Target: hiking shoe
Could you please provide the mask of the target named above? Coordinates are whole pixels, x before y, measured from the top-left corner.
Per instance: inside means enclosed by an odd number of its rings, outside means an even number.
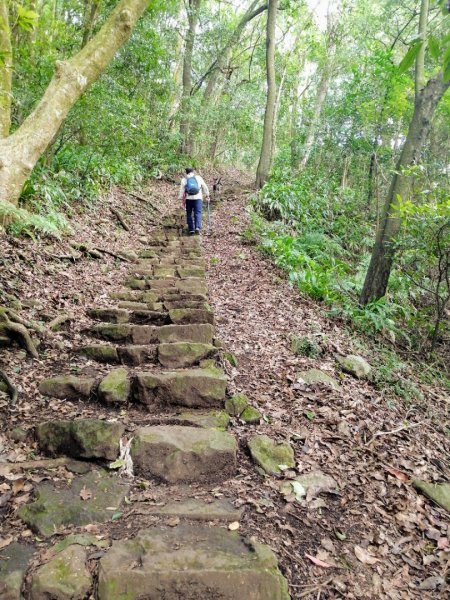
[[[189,235],[194,235],[195,233],[195,231],[193,230],[191,231],[189,231]]]
[[[198,229],[195,230],[195,235],[200,235],[200,230]]]

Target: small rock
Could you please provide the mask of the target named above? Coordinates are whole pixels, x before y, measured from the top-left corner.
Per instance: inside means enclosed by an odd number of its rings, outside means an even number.
[[[249,405],[250,401],[246,395],[241,393],[238,393],[233,396],[225,401],[225,409],[231,417],[232,416],[239,417]]]
[[[439,484],[435,484],[419,480],[415,480],[413,483],[414,487],[423,493],[429,498],[437,504],[443,508],[450,512],[450,483]]]
[[[21,589],[25,573],[28,566],[28,562],[34,553],[34,547],[17,542],[13,542],[0,550],[0,598],[3,600],[21,600],[22,596]]]
[[[70,375],[68,376],[58,376],[51,378],[42,380],[39,385],[40,394],[61,399],[66,399],[77,400],[87,398],[93,393],[96,382],[95,378],[79,376],[79,377]]]
[[[90,573],[86,566],[86,550],[79,545],[71,545],[49,561],[48,563],[38,569],[33,575],[31,581],[31,592],[30,596],[31,600],[46,600],[53,598],[60,600],[83,600],[87,595],[92,585]]]
[[[16,427],[8,433],[8,437],[12,440],[16,442],[24,442],[26,439],[28,435],[28,431],[21,427]]]
[[[277,443],[266,435],[252,437],[248,443],[249,450],[253,459],[266,473],[278,475],[282,473],[279,465],[284,465],[290,468],[295,467],[295,462],[293,450],[288,443]]]
[[[345,357],[336,357],[337,362],[339,363],[343,371],[350,374],[359,379],[366,379],[370,374],[372,369],[368,362],[360,356],[354,355],[349,355]]]
[[[252,406],[248,405],[238,418],[248,424],[258,424],[262,418],[262,414],[256,409]]]
[[[291,341],[291,349],[293,353],[302,356],[314,358],[318,357],[321,353],[321,349],[319,345],[313,340],[307,337],[294,336]]]
[[[113,370],[100,382],[98,390],[99,397],[108,404],[122,403],[120,404],[127,403],[131,390],[131,386],[127,369],[120,367]]]
[[[349,425],[347,421],[340,421],[337,426],[337,430],[339,434],[345,437],[351,437],[351,433]]]
[[[326,373],[318,369],[309,369],[311,370],[303,371],[298,373],[300,379],[305,383],[309,385],[320,384],[324,384],[330,386],[335,389],[339,388],[337,381],[332,377]]]

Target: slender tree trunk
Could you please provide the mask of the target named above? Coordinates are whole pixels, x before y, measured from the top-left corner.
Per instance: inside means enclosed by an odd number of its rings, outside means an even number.
[[[275,110],[276,94],[275,61],[275,41],[276,19],[278,4],[278,0],[269,0],[268,14],[267,19],[266,46],[267,95],[262,144],[260,158],[256,174],[256,185],[260,190],[268,178],[272,160],[273,150],[273,127]]]
[[[117,51],[131,35],[133,27],[148,5],[148,0],[121,0],[98,33],[80,52],[68,60],[56,62],[55,73],[42,98],[34,110],[14,133],[0,141],[0,200],[17,204],[23,184],[29,176],[37,161],[50,143],[73,105],[90,85],[97,80]]]
[[[184,40],[180,31],[177,32],[176,53],[176,62],[172,77],[174,89],[173,93],[168,117],[172,131],[175,122],[174,118],[179,108],[182,86],[183,64],[183,50]],[[178,13],[178,23],[182,23],[184,19],[184,2],[180,1]]]
[[[11,34],[9,23],[9,13],[8,9],[9,5],[8,0],[0,0],[0,18],[1,22],[0,33],[0,51],[1,55],[0,76],[0,138],[8,137],[11,121],[11,95],[12,73],[12,59]]]
[[[98,17],[100,12],[101,0],[86,0],[84,28],[82,43],[82,47],[84,47],[92,37],[93,31]]]
[[[364,305],[373,300],[377,300],[385,295],[395,253],[394,241],[401,228],[401,219],[398,213],[398,200],[407,198],[410,191],[410,177],[404,174],[405,169],[411,166],[417,159],[429,132],[433,115],[443,95],[450,86],[450,81],[444,83],[442,71],[437,77],[430,79],[426,87],[421,90],[415,101],[414,112],[407,136],[400,156],[397,163],[381,217],[381,224],[378,230],[375,243],[360,299],[361,304]]]
[[[253,0],[249,7],[236,27],[227,43],[221,50],[217,58],[212,64],[196,86],[198,89],[205,79],[209,76],[208,83],[203,96],[203,102],[207,103],[212,99],[217,96],[217,88],[220,84],[220,80],[223,79],[229,64],[233,50],[239,42],[245,28],[248,23],[267,9],[267,3],[258,6],[261,0]]]
[[[276,155],[277,149],[277,127],[278,115],[280,107],[281,101],[281,97],[286,76],[287,72],[287,64],[284,68],[276,96],[274,111],[273,127],[272,138],[272,151],[273,155]]]
[[[415,62],[415,98],[417,99],[421,91],[424,87],[426,83],[425,72],[425,57],[427,41],[427,31],[429,7],[429,0],[422,0],[421,4],[419,22],[418,36],[422,41],[420,49]]]
[[[188,30],[186,35],[186,39],[183,66],[181,108],[181,121],[180,125],[181,145],[181,150],[183,154],[191,155],[192,145],[189,134],[190,126],[190,102],[192,87],[192,58],[195,39],[196,28],[198,23],[201,0],[189,0],[188,15]]]
[[[313,112],[306,134],[303,149],[302,157],[300,161],[300,168],[304,169],[308,162],[314,145],[319,122],[323,106],[325,102],[328,90],[331,72],[330,66],[327,61],[324,67],[319,83],[314,104]]]

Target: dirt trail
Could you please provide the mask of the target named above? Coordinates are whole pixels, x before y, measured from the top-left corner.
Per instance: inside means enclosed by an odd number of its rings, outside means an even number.
[[[3,560],[19,543],[28,571],[24,583],[28,599],[34,580],[52,556],[54,542],[69,535],[88,534],[88,539],[71,538],[64,558],[87,565],[86,581],[101,582],[99,599],[116,599],[112,574],[120,570],[117,562],[124,551],[134,579],[137,566],[147,573],[145,552],[139,556],[121,540],[132,539],[144,549],[150,542],[139,530],[150,530],[163,551],[198,544],[202,561],[215,554],[231,521],[240,523],[235,540],[254,540],[249,544],[221,547],[234,560],[259,542],[268,544],[278,557],[280,569],[288,581],[291,598],[405,599],[446,597],[450,531],[447,513],[419,494],[410,484],[413,477],[434,481],[448,480],[448,438],[443,430],[447,406],[444,396],[424,389],[424,402],[407,403],[392,397],[369,382],[344,374],[337,366],[336,355],[361,354],[372,362],[371,347],[325,316],[321,308],[289,287],[282,273],[241,235],[247,226],[246,198],[236,185],[240,176],[233,172],[225,182],[220,202],[214,207],[210,232],[205,225],[199,253],[195,242],[180,243],[151,222],[148,204],[123,194],[109,200],[126,218],[131,230],[125,232],[106,205],[97,212],[93,230],[92,214],[76,215],[74,240],[91,241],[116,253],[125,247],[141,256],[136,266],[106,254],[102,260],[53,258],[66,252],[66,241],[48,246],[9,240],[3,259],[3,291],[27,301],[23,309],[29,317],[45,323],[67,309],[75,317],[41,344],[39,361],[31,360],[15,347],[0,350],[1,366],[20,388],[16,406],[2,400],[0,484],[1,554]],[[38,531],[19,517],[21,508],[32,503],[41,485],[76,491],[78,515],[90,504],[104,466],[116,456],[117,435],[139,438],[145,450],[134,457],[137,477],[109,490],[111,513],[87,524],[61,524],[55,537]],[[221,375],[214,374],[203,388],[188,375],[181,388],[164,378],[168,370],[210,369],[211,338],[206,339],[209,314],[202,286],[180,291],[174,278],[199,276],[205,259],[209,302],[214,313],[216,346],[222,348],[213,360],[228,376],[227,398],[243,392],[263,418],[225,417],[229,424],[198,414],[209,406],[215,418],[223,405]],[[64,454],[68,448],[59,440],[36,442],[35,425],[51,420],[80,422],[87,419],[105,422],[114,444],[96,438],[97,459],[78,446],[87,433],[70,430],[68,446],[79,453],[74,464],[55,463],[52,469],[10,470],[24,461],[46,459],[46,454]],[[101,402],[89,392],[65,388],[65,398],[54,398],[39,392],[38,383],[46,377],[65,373],[93,386],[124,362],[130,386],[121,405],[116,398],[117,386],[98,392]],[[293,448],[295,463],[277,475],[265,473],[250,457],[249,441],[264,434]],[[184,449],[204,434],[206,446],[217,426],[223,453],[193,464],[188,450],[183,460],[170,465],[165,460],[169,432]],[[296,477],[319,472],[329,478],[327,485],[312,487],[305,497],[295,497],[291,483]],[[163,214],[173,213],[177,186],[159,184],[150,186],[150,199],[164,198]],[[317,358],[299,356],[291,350],[292,335],[312,339],[321,350]],[[261,580],[258,586],[226,588],[231,597],[266,598],[271,586]],[[298,372],[316,368],[336,379],[337,387],[321,384],[305,385]],[[169,577],[164,584],[176,598],[195,600],[206,595],[189,589],[181,576],[175,584]],[[193,338],[173,339],[167,327],[178,327]],[[108,355],[100,354],[98,346],[107,335]],[[199,533],[198,519],[215,525]],[[162,436],[157,445],[142,428]],[[195,426],[197,434],[190,441],[185,434]],[[88,461],[92,466],[87,474],[78,473]],[[83,346],[91,348],[89,358],[78,351]],[[79,545],[89,548],[87,555],[73,549]],[[168,332],[170,339],[161,339],[159,332]],[[135,594],[145,593],[136,582]],[[234,439],[238,455],[232,459]],[[181,554],[175,560],[193,560]]]

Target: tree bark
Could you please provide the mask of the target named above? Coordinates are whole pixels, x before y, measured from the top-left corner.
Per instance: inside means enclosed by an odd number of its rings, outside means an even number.
[[[11,120],[11,94],[12,72],[12,58],[11,33],[9,23],[9,5],[7,0],[0,0],[0,19],[1,23],[0,32],[0,51],[1,55],[0,76],[0,137],[7,137],[9,133]]]
[[[117,51],[131,35],[132,29],[146,8],[149,0],[121,0],[98,33],[85,47],[69,60],[56,62],[55,73],[42,98],[34,110],[14,133],[8,137],[0,140],[0,201],[7,201],[17,204],[22,187],[40,157],[56,134],[71,108],[89,86],[98,79]]]
[[[176,54],[176,62],[172,77],[173,85],[173,93],[168,117],[171,129],[173,131],[175,119],[174,119],[179,107],[181,94],[180,91],[182,87],[183,61],[183,50],[184,40],[180,31],[177,31]],[[178,13],[178,23],[182,23],[184,18],[184,2],[180,1]]]
[[[419,22],[418,36],[422,42],[415,64],[415,98],[417,99],[420,92],[426,84],[425,73],[425,59],[427,35],[428,18],[429,8],[429,0],[422,0],[421,4]]]
[[[275,61],[275,39],[276,19],[278,4],[278,0],[269,0],[266,36],[266,60],[267,82],[267,96],[262,144],[260,158],[256,174],[256,185],[260,190],[267,180],[271,166],[273,151],[273,127],[275,110],[276,94]]]
[[[201,0],[189,0],[188,13],[188,30],[186,35],[186,39],[183,66],[181,108],[181,121],[180,125],[181,147],[181,152],[188,155],[191,154],[193,146],[190,139],[190,102],[192,87],[192,59],[196,30],[198,22]]]
[[[443,95],[450,86],[450,82],[444,82],[442,71],[438,76],[431,78],[416,98],[413,115],[402,151],[396,165],[395,173],[392,179],[381,218],[381,225],[378,230],[369,266],[360,298],[360,304],[365,305],[371,301],[379,299],[385,295],[395,253],[394,241],[401,228],[401,219],[398,213],[398,201],[407,198],[410,191],[410,177],[404,173],[418,158],[429,132],[433,115]]]

